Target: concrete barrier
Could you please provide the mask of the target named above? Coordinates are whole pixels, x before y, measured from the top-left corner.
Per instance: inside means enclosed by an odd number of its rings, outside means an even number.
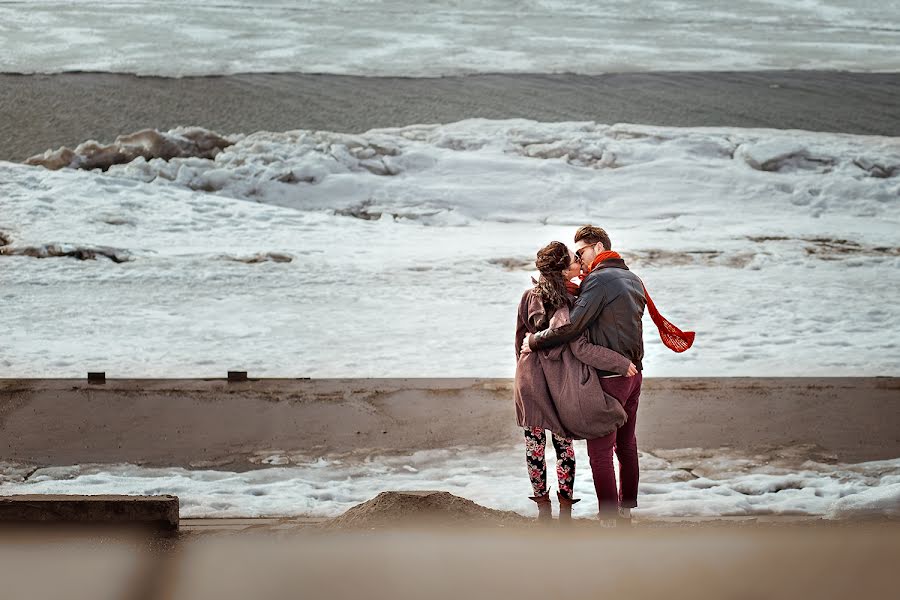
[[[150,466],[244,470],[265,466],[264,459],[274,453],[314,456],[347,453],[405,453],[437,448],[521,443],[523,433],[516,425],[511,381],[507,379],[263,379],[234,382],[221,379],[109,380],[102,387],[71,379],[0,379],[0,455],[3,461],[34,466],[60,466],[90,463],[128,463]],[[689,447],[716,448],[727,446],[742,450],[812,444],[846,463],[900,457],[900,378],[649,378],[644,382],[637,422],[638,447],[646,450]]]
[[[168,495],[156,496],[101,495],[95,496],[73,495],[13,495],[0,497],[0,524],[80,524],[126,526],[143,526],[168,531],[177,531],[179,523],[179,502],[177,497]]]

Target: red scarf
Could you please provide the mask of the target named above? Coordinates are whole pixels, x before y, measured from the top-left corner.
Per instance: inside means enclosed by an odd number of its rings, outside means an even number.
[[[680,353],[691,347],[695,338],[695,332],[684,332],[666,319],[659,312],[642,282],[647,305],[651,318],[658,329],[662,342],[673,351]],[[589,267],[582,275],[582,279],[604,261],[611,259],[622,259],[616,251],[603,251],[598,254]],[[577,288],[578,284],[567,282],[567,289],[570,283]]]
[[[609,250],[611,251],[604,251],[597,254],[595,258],[592,262],[588,270],[583,273],[586,275],[595,269],[600,263],[610,259],[617,259],[621,260],[621,256],[617,252]]]

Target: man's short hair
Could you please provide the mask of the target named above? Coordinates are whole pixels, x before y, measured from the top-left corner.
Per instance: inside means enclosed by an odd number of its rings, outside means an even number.
[[[605,230],[602,228],[591,225],[584,225],[577,230],[574,239],[576,243],[583,240],[587,243],[593,245],[601,242],[606,250],[611,250],[611,242],[609,237]]]

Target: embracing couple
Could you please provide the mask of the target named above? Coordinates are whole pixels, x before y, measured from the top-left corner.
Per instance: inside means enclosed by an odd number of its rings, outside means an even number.
[[[545,462],[545,431],[550,430],[557,460],[559,514],[561,522],[571,520],[575,466],[574,439],[585,439],[599,508],[599,517],[607,526],[630,518],[630,509],[637,506],[639,470],[635,429],[642,379],[643,338],[642,317],[647,306],[665,344],[677,352],[685,351],[693,342],[694,332],[683,332],[659,315],[642,282],[611,247],[610,238],[602,228],[589,225],[577,229],[572,250],[561,242],[551,242],[537,253],[536,265],[540,274],[534,286],[523,294],[518,311],[515,346],[517,358],[515,396],[518,426],[524,428],[527,465],[540,520],[549,521],[552,517]],[[613,467],[614,452],[619,462],[620,486]],[[581,277],[580,286],[571,280]]]

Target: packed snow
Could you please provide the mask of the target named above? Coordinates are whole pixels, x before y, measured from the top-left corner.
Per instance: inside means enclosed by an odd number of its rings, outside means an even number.
[[[522,449],[518,447],[484,448],[461,447],[416,452],[408,455],[372,456],[362,460],[356,458],[291,456],[274,451],[259,454],[260,465],[275,465],[245,472],[140,467],[133,465],[87,465],[26,470],[16,465],[0,462],[0,494],[174,494],[180,497],[182,517],[335,516],[385,490],[445,490],[489,507],[531,515],[535,512]],[[684,449],[641,453],[641,480],[636,517],[717,517],[783,515],[847,518],[865,516],[900,517],[900,459],[851,464],[834,463],[805,459],[810,449],[800,447],[758,454],[744,454],[728,449]],[[575,508],[576,517],[594,517],[598,508],[584,442],[576,442],[575,496],[583,499]],[[549,488],[556,490],[553,452],[548,448]]]
[[[514,373],[513,324],[517,300],[530,283],[536,249],[555,239],[570,243],[577,226],[589,222],[607,228],[615,246],[643,280],[663,314],[683,329],[698,331],[694,347],[680,355],[663,347],[649,318],[644,322],[647,376],[899,375],[900,353],[895,335],[900,303],[893,301],[900,279],[900,141],[896,138],[769,130],[469,120],[457,123],[376,130],[357,135],[304,131],[227,136],[233,143],[211,158],[151,158],[89,171],[0,163],[0,331],[0,377],[82,377],[86,371],[106,371],[110,377],[205,377],[240,368],[256,376],[371,377],[507,377]]]
[[[896,71],[900,66],[900,3],[859,0],[748,0],[736,3],[719,0],[651,0],[635,2],[564,0],[531,1],[465,0],[449,3],[402,0],[369,0],[338,4],[331,0],[310,0],[301,4],[284,0],[224,0],[211,4],[173,0],[126,0],[117,2],[36,0],[0,3],[0,72],[51,73],[70,71],[103,71],[168,76],[209,75],[251,72],[294,72],[418,77],[491,72],[570,72],[586,74],[640,71],[810,69],[870,71]]]

